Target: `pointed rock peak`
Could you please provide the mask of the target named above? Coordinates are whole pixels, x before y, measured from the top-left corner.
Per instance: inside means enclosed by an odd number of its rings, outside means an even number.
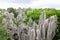
[[[33,20],[30,18],[29,20],[29,24],[33,24]]]
[[[44,10],[40,16],[39,23],[39,24],[43,24],[43,22],[44,22],[46,18],[46,14]]]
[[[35,30],[37,28],[37,24],[34,22],[33,21],[33,26],[32,26]]]
[[[55,14],[53,17],[52,15],[49,19],[50,22],[54,21],[52,20],[57,20],[57,16]]]

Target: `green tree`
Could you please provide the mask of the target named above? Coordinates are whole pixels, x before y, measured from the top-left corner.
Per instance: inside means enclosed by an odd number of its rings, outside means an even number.
[[[16,16],[17,18],[18,12],[15,10],[17,9],[11,8],[7,8],[7,9],[9,13],[13,13],[15,18]]]

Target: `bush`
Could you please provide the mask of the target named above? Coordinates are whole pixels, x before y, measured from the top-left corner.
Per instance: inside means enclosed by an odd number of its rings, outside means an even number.
[[[10,34],[7,30],[2,28],[1,26],[0,28],[0,40],[7,40],[8,38],[12,40],[13,40],[11,36],[10,35]]]

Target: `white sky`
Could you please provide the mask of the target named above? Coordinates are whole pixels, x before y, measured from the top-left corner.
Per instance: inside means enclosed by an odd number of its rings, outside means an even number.
[[[34,1],[30,0],[32,1],[22,0],[23,1],[17,0],[13,0],[15,1],[9,0],[10,1],[6,0],[0,0],[0,8],[5,8],[5,9],[9,7],[18,8],[18,7],[25,8],[30,8],[28,7],[35,8],[53,8],[60,9],[60,0],[32,0]]]

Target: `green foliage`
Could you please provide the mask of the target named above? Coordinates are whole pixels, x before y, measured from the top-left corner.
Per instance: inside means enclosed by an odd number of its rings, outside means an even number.
[[[1,12],[0,15],[0,26],[2,26],[4,24],[3,19],[5,15]]]
[[[23,21],[26,25],[27,23],[29,19],[30,18],[27,18],[23,19]]]
[[[13,13],[15,18],[16,16],[17,18],[18,12],[16,10],[16,9],[11,8],[7,8],[7,9],[9,13]]]
[[[19,24],[17,20],[13,18],[12,21],[13,19],[14,24],[18,26],[18,24]]]
[[[24,23],[25,21],[27,23],[29,19],[29,18],[33,18],[31,19],[36,22],[38,24],[39,17],[41,13],[41,11],[37,9],[33,9],[35,10],[27,11],[26,16],[28,16],[24,19]]]
[[[7,40],[9,38],[12,40],[12,39],[9,32],[5,29],[4,30],[1,26],[0,28],[0,40]]]
[[[15,19],[17,17],[18,13],[16,10],[15,12],[13,12]]]

